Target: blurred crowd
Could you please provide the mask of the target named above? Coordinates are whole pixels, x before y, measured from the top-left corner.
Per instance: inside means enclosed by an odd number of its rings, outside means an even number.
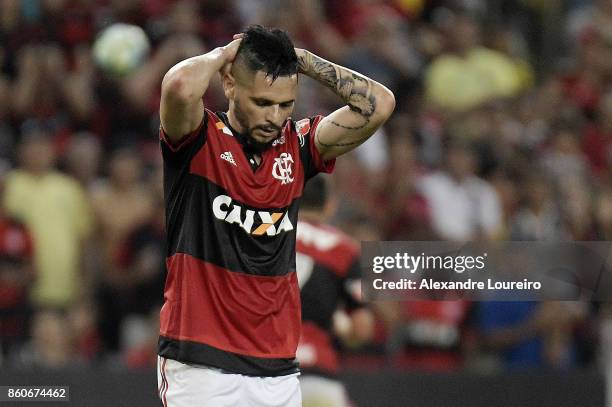
[[[161,160],[158,143],[160,82],[166,72],[175,62],[223,45],[250,22],[287,29],[297,45],[385,83],[396,94],[397,111],[381,131],[354,152],[339,159],[333,179],[339,206],[332,222],[360,240],[607,240],[612,242],[612,0],[494,0],[2,0],[0,4],[0,363],[7,366],[60,367],[102,364],[138,369],[154,366],[158,318],[164,282],[164,214]],[[448,301],[444,302],[383,302],[372,305],[378,318],[375,339],[362,349],[343,349],[345,366],[356,368],[392,367],[429,371],[535,369],[564,370],[598,365],[612,337],[606,303],[530,302],[479,303]],[[99,31],[115,22],[135,23],[145,30],[154,48],[146,62],[128,76],[113,77],[94,64],[90,49]],[[294,118],[330,113],[340,105],[332,93],[303,77]],[[213,110],[225,110],[228,106],[217,80],[205,94],[205,104]]]

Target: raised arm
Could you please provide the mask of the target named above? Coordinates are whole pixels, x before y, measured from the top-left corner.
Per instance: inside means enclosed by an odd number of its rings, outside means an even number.
[[[329,160],[350,151],[367,140],[391,115],[395,106],[395,98],[391,91],[379,83],[356,72],[323,59],[308,51],[301,49],[296,49],[300,72],[316,80],[336,93],[347,104],[324,118],[317,128],[315,135],[315,145],[324,160]]]
[[[226,46],[217,48],[205,54],[189,58],[173,66],[165,75],[162,82],[162,90],[160,106],[160,113],[161,125],[171,142],[177,142],[197,128],[203,119],[203,96],[209,85],[210,81],[215,73],[228,68],[235,57],[241,40],[237,35],[234,40]]]

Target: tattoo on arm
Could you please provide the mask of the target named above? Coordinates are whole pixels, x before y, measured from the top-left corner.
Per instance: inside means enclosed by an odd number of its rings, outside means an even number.
[[[344,125],[332,120],[331,123],[338,127],[339,127],[346,130],[357,130],[361,129],[367,125],[368,123],[369,125],[369,118],[364,118],[364,123],[360,124],[356,126],[348,126]]]
[[[316,142],[321,146],[330,148],[333,147],[344,147],[355,146],[359,145],[367,140],[370,136],[365,136],[355,140],[348,142],[336,143],[332,144],[328,144],[321,141],[319,136],[320,132],[316,132]],[[334,121],[331,121],[332,124],[342,128],[351,130],[358,129],[362,127],[350,127],[344,126]],[[369,119],[366,119],[366,125],[369,121]]]
[[[372,85],[371,81],[348,70],[333,64],[318,57],[308,52],[306,52],[298,58],[299,67],[300,71],[317,80],[339,95],[352,111],[357,113],[365,120],[362,124],[355,126],[348,126],[332,121],[332,124],[344,129],[351,130],[358,130],[369,124],[370,118],[376,109],[376,99],[372,93]],[[355,141],[357,142],[341,145],[344,146],[356,144],[362,141]]]

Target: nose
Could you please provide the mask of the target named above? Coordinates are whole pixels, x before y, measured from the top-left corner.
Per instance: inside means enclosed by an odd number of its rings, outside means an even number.
[[[266,121],[273,124],[277,127],[280,127],[280,122],[282,122],[280,105],[277,104],[270,106],[268,110],[266,116]]]

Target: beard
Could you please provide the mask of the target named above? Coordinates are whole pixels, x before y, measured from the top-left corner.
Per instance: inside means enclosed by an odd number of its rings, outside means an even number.
[[[234,111],[236,119],[242,128],[247,130],[243,133],[240,133],[238,139],[243,146],[246,152],[253,154],[260,154],[270,148],[276,139],[281,135],[281,128],[276,129],[278,132],[277,136],[270,140],[271,141],[263,142],[257,141],[253,136],[253,132],[257,129],[265,129],[261,126],[249,127],[246,116],[240,107],[238,101],[234,101]]]
[[[271,140],[267,142],[260,142],[253,138],[252,133],[255,129],[256,128],[249,129],[241,142],[246,151],[250,153],[260,154],[270,148],[274,142],[278,137],[278,136]]]

